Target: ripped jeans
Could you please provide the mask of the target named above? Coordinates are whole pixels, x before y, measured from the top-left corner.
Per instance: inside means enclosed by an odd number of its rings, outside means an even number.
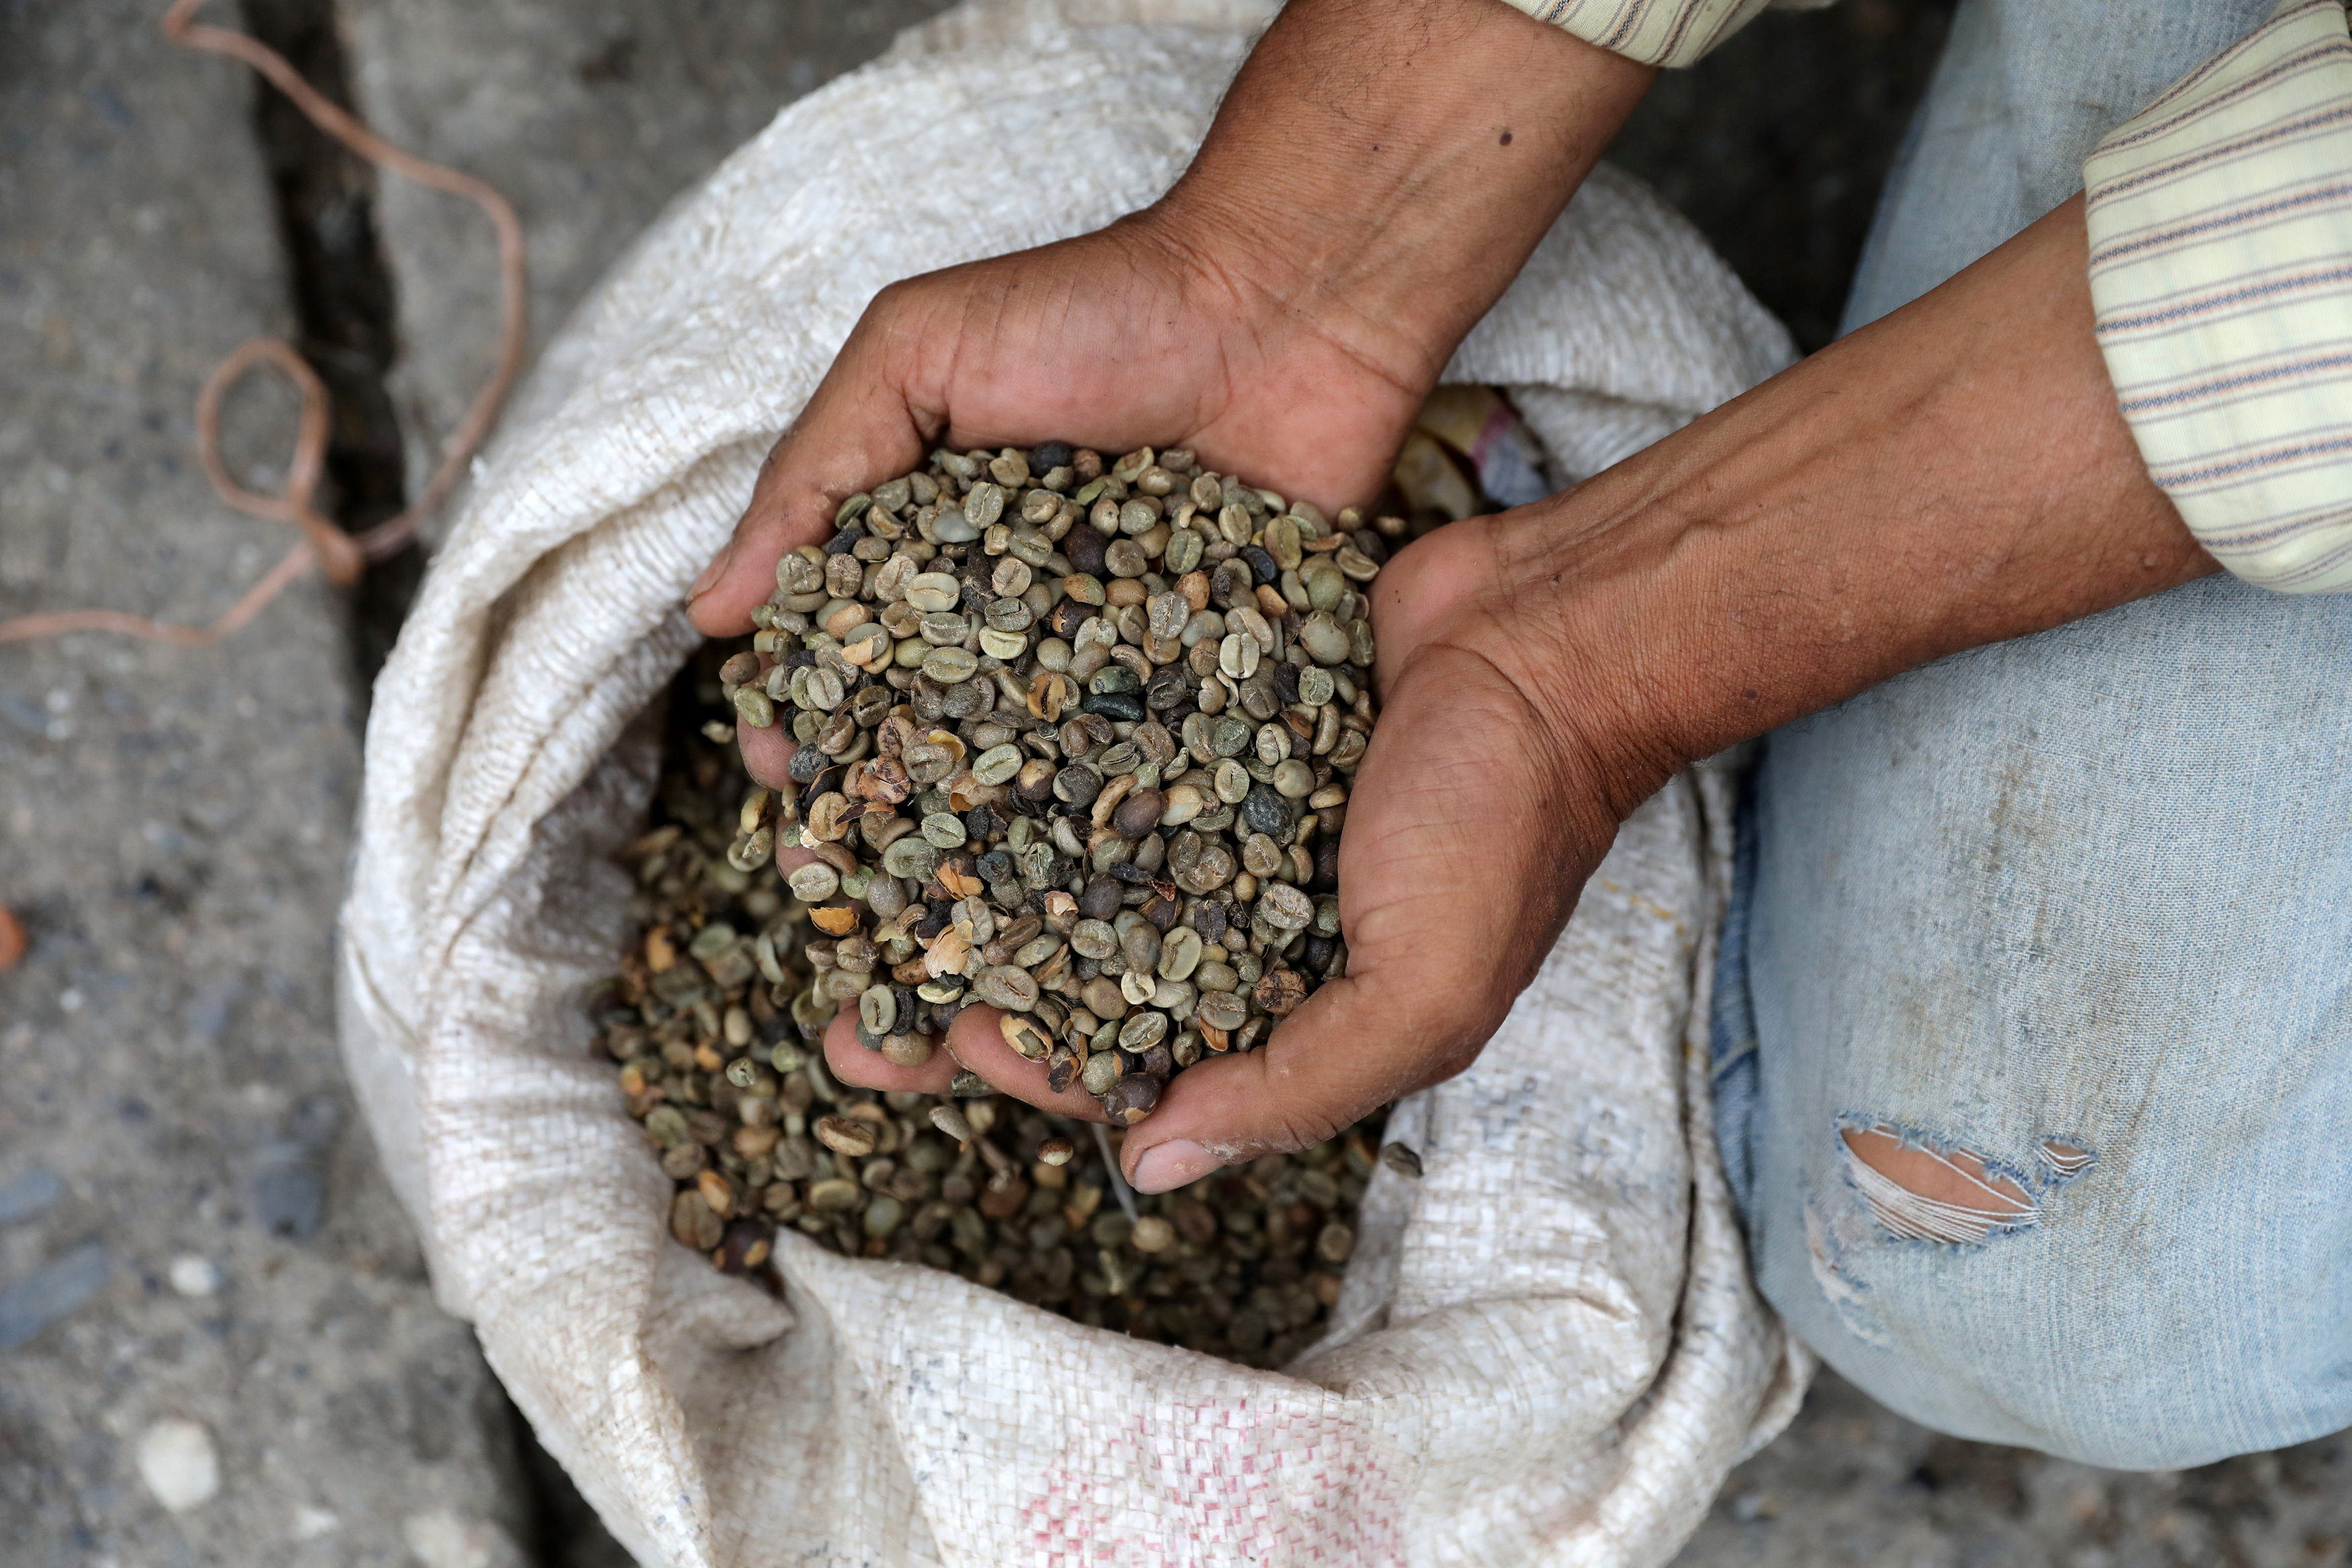
[[[1768,737],[1747,789],[1713,1023],[1718,1128],[1762,1291],[1800,1335],[1843,1375],[1896,1411],[1942,1431],[2122,1468],[2176,1468],[2352,1427],[2352,598],[2284,598],[2219,579],[1930,666]],[[2266,16],[2271,3],[2191,5],[2174,0],[1967,0],[1882,210],[1848,315],[1850,327],[1916,297],[2073,193],[2084,151],[2154,92]]]

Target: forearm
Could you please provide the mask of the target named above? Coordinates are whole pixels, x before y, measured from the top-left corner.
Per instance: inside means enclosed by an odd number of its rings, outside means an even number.
[[[1818,355],[1572,493],[1491,527],[1492,589],[1484,606],[1545,710],[1603,770],[1612,804],[1628,810],[1675,768],[1958,650],[2037,632],[2215,570],[2147,473],[2120,414],[2093,333],[2079,203],[2069,204],[1924,299]]]
[[[1236,78],[1190,171],[1149,216],[1254,306],[1322,332],[1387,373],[1410,373],[1432,385],[1455,344],[1509,284],[1645,90],[1656,72],[1536,21],[1497,0],[1291,0]]]

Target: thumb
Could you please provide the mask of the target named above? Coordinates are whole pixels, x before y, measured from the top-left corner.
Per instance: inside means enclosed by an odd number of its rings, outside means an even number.
[[[1172,1078],[1156,1111],[1127,1133],[1121,1157],[1129,1184],[1141,1193],[1168,1192],[1265,1152],[1296,1150],[1328,1138],[1396,1098],[1452,1076],[1467,1065],[1493,1026],[1478,996],[1452,996],[1454,988],[1420,988],[1398,976],[1337,979],[1323,984],[1256,1051],[1203,1061]],[[1466,999],[1475,1017],[1457,1010]]]
[[[738,636],[751,629],[751,612],[775,591],[775,565],[787,551],[829,539],[840,504],[882,476],[902,473],[920,463],[926,437],[894,372],[870,344],[888,332],[876,319],[887,306],[879,299],[861,322],[800,415],[771,450],[733,536],[689,590],[689,614],[696,627],[707,636]]]

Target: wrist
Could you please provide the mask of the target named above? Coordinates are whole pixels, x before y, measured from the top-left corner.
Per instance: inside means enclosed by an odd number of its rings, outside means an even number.
[[[2040,631],[2192,580],[2214,569],[2148,476],[2120,414],[2091,329],[2079,204],[2070,203],[1931,295],[1802,363],[1576,489],[1482,524],[1483,586],[1454,584],[1443,611],[1508,667],[1535,708],[1598,762],[1612,804],[1626,810],[1679,768],[1950,653]]]
[[[1494,0],[1398,5],[1391,0],[1291,0],[1239,74],[1192,166],[1167,195],[1135,219],[1231,292],[1240,306],[1273,330],[1310,330],[1339,341],[1402,383],[1432,386],[1460,340],[1516,275],[1656,73]]]
[[[1440,679],[1459,683],[1466,671],[1491,670],[1510,685],[1522,705],[1521,727],[1558,813],[1591,812],[1595,820],[1567,824],[1596,842],[1690,759],[1659,717],[1676,710],[1677,668],[1661,658],[1654,610],[1659,568],[1671,555],[1672,519],[1646,509],[1603,510],[1589,486],[1530,507],[1454,523],[1423,538],[1396,558],[1377,579],[1374,612],[1383,705],[1436,664],[1451,672]]]

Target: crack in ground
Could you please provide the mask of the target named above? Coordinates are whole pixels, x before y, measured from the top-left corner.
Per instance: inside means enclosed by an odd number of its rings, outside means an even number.
[[[394,287],[374,220],[375,181],[373,168],[312,125],[284,96],[257,80],[253,124],[272,186],[297,323],[297,347],[331,391],[333,411],[320,509],[353,534],[397,514],[406,502],[403,442],[386,380],[397,352]],[[351,108],[348,63],[333,0],[240,0],[247,28],[282,55],[328,99]],[[350,598],[349,636],[362,715],[422,575],[424,552],[413,542],[389,558],[370,563]]]
[[[402,436],[387,380],[398,352],[393,277],[376,229],[374,169],[314,126],[282,95],[257,80],[253,124],[271,183],[297,325],[296,346],[329,388],[333,412],[320,508],[350,532],[359,532],[401,512],[407,501]],[[479,1414],[494,1452],[507,1438],[506,1485],[525,1558],[538,1568],[629,1568],[630,1563],[502,1390]],[[352,109],[349,64],[334,0],[240,0],[245,25],[337,105]],[[413,541],[399,552],[368,565],[349,598],[349,643],[362,713],[416,591],[425,557]]]

